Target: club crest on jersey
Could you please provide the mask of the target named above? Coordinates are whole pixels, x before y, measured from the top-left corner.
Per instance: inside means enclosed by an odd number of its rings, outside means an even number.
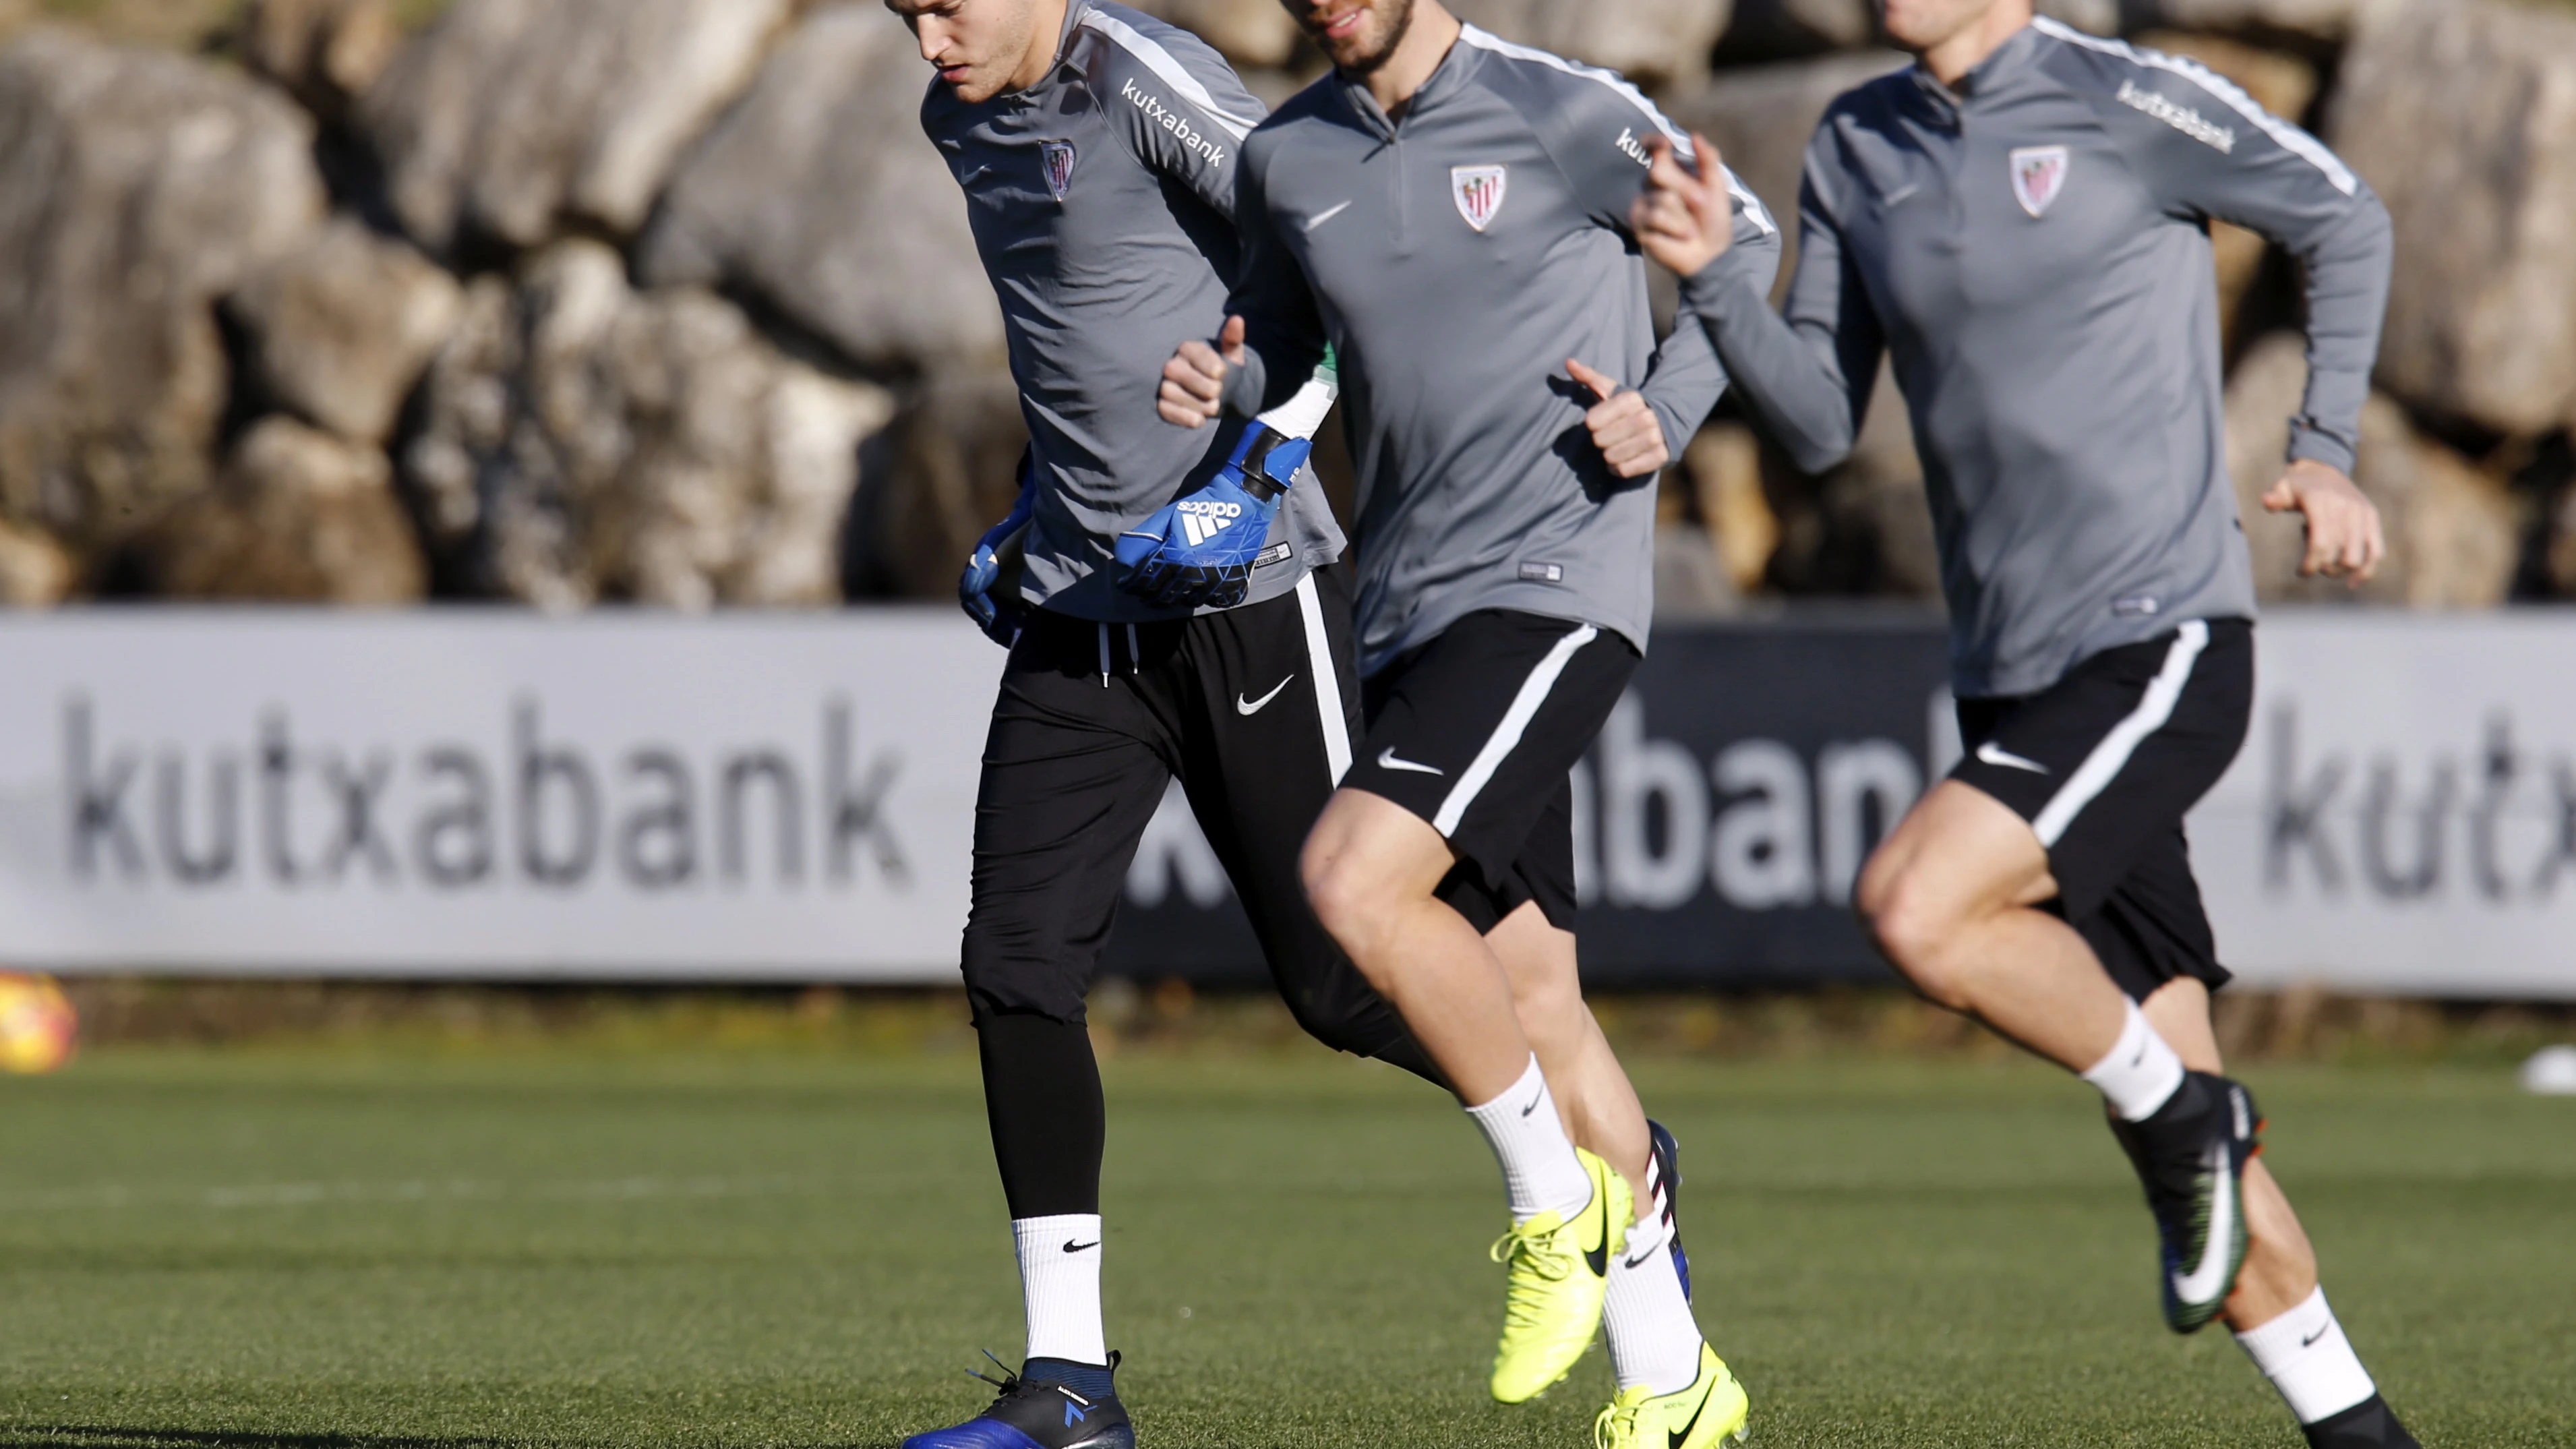
[[[1452,167],[1453,199],[1460,214],[1475,231],[1483,233],[1499,211],[1505,199],[1507,184],[1506,166],[1496,164]]]
[[[1068,142],[1049,142],[1041,147],[1042,166],[1047,186],[1053,198],[1061,202],[1067,194],[1075,163],[1075,148]]]
[[[2040,218],[2063,191],[2067,179],[2070,161],[2068,148],[2062,145],[2018,148],[2010,152],[2009,163],[2013,191],[2022,208],[2033,218]]]

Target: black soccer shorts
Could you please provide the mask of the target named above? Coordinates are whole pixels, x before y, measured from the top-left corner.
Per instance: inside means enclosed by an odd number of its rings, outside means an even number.
[[[1571,931],[1576,910],[1570,774],[1614,708],[1640,660],[1625,637],[1589,624],[1517,611],[1485,610],[1465,615],[1429,642],[1403,654],[1363,684],[1368,729],[1344,784],[1387,798],[1429,823],[1447,840],[1458,862],[1441,884],[1438,895],[1484,932],[1522,905],[1535,900],[1551,924]]]
[[[1020,1012],[1078,1024],[1140,837],[1176,775],[1248,914],[1279,989],[1302,1025],[1329,1045],[1371,1057],[1408,1038],[1401,1021],[1322,928],[1305,897],[1298,863],[1304,841],[1347,765],[1357,721],[1347,565],[1332,565],[1274,599],[1189,619],[1126,626],[1035,611],[1004,669],[983,759],[975,822],[970,915],[963,943],[963,972],[976,1019]]]
[[[2002,802],[2030,823],[2047,853],[2060,894],[2052,905],[2082,934],[2125,993],[2141,1002],[2164,982],[2190,975],[2216,989],[2231,976],[2216,960],[2214,938],[2190,864],[2184,817],[2227,771],[2249,729],[2254,669],[2251,621],[2230,619],[2185,622],[2169,634],[2087,657],[2050,688],[2028,696],[1960,700],[1957,711],[1965,754],[1951,775]]]

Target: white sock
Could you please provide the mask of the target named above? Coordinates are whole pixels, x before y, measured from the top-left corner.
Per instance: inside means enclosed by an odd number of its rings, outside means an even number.
[[[2177,1054],[2151,1026],[2135,1002],[2124,999],[2125,1017],[2122,1031],[2111,1052],[2080,1076],[2102,1092],[2122,1119],[2133,1122],[2147,1118],[2166,1103],[2183,1082],[2185,1070]]]
[[[1025,1356],[1063,1359],[1086,1365],[1107,1365],[1100,1295],[1100,1268],[1104,1250],[1099,1214],[1068,1214],[1014,1220],[1012,1225],[1022,1281],[1026,1327]]]
[[[1615,1382],[1620,1391],[1642,1384],[1658,1397],[1688,1388],[1698,1375],[1702,1337],[1680,1284],[1660,1211],[1649,1204],[1644,1217],[1628,1229],[1625,1247],[1610,1260],[1604,1318]]]
[[[2238,1342],[2272,1383],[2301,1424],[2311,1424],[2366,1401],[2376,1393],[2374,1381],[2357,1358],[2319,1287],[2302,1303],[2254,1329],[2234,1335]]]
[[[1495,1100],[1465,1109],[1486,1136],[1502,1167],[1511,1213],[1516,1221],[1525,1221],[1553,1208],[1571,1217],[1591,1201],[1592,1184],[1564,1130],[1535,1054],[1521,1078]]]

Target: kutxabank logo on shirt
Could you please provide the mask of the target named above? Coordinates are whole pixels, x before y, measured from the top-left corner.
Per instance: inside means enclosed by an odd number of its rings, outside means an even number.
[[[2132,81],[2124,80],[2115,98],[2123,104],[2161,121],[2188,136],[2223,153],[2231,153],[2236,136],[2232,129],[2209,121],[2195,109],[2177,102],[2157,92],[2139,87]]]
[[[1484,232],[1503,206],[1507,188],[1507,169],[1503,164],[1452,167],[1453,199],[1462,218],[1478,233]]]
[[[2070,169],[2069,149],[2062,145],[2016,148],[2010,153],[2009,168],[2014,195],[2024,210],[2034,219],[2042,217],[2064,189]]]

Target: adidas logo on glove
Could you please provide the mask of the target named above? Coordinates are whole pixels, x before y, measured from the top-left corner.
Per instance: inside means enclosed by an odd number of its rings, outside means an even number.
[[[1190,545],[1197,546],[1231,526],[1242,514],[1243,508],[1235,503],[1210,500],[1184,500],[1176,505],[1182,521],[1184,533]]]

